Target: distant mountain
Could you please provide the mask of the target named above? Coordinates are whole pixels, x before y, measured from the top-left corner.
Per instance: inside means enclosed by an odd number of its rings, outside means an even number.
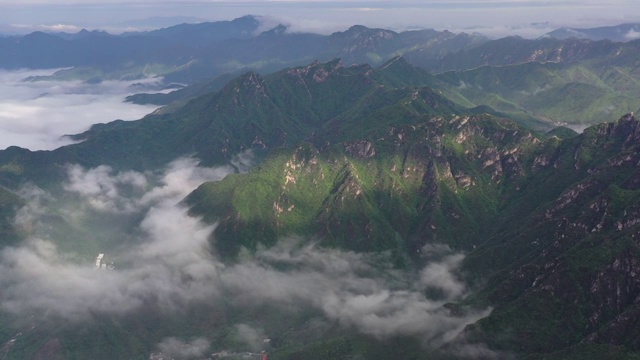
[[[426,30],[397,33],[393,31],[356,26],[328,37],[308,34],[289,34],[282,26],[252,38],[226,42],[206,48],[191,64],[165,76],[171,81],[193,82],[196,77],[234,70],[259,68],[265,71],[275,71],[288,64],[295,65],[317,59],[324,60],[340,56],[345,64],[366,62],[378,65],[384,60],[402,53],[405,60],[439,76],[428,84],[444,92],[449,98],[463,106],[470,107],[486,105],[515,117],[522,123],[540,130],[548,129],[549,125],[563,123],[581,126],[615,119],[617,114],[633,111],[640,107],[640,75],[634,62],[640,54],[640,41],[618,43],[577,39],[560,40],[551,38],[532,40],[512,37],[491,41],[470,35]],[[166,105],[169,99],[183,97],[185,90],[170,96],[158,95],[139,95],[128,100]],[[224,64],[216,69],[214,64]]]
[[[530,117],[522,120],[534,127],[540,126],[540,121],[575,124],[591,124],[600,122],[604,119],[614,121],[618,114],[634,111],[640,106],[640,80],[640,73],[635,63],[640,53],[640,42],[615,43],[608,41],[597,41],[572,39],[560,40],[549,38],[530,40],[514,37],[510,37],[483,43],[472,48],[446,54],[439,58],[425,58],[413,52],[404,55],[407,61],[437,74],[436,78],[442,82],[436,86],[450,98],[464,106],[488,105],[497,110],[519,117]]]
[[[561,28],[548,33],[544,36],[552,37],[558,39],[567,39],[572,38],[583,39],[587,39],[596,41],[601,40],[610,40],[616,42],[625,42],[640,39],[640,24],[621,24],[621,25],[601,27],[591,28]]]
[[[230,21],[204,22],[194,23],[184,23],[156,30],[145,32],[126,33],[121,36],[148,36],[161,37],[170,41],[190,46],[199,47],[215,42],[228,39],[244,39],[253,37],[261,24],[259,18],[252,16],[246,16]]]
[[[443,72],[434,76],[415,66],[407,66],[407,75],[402,78],[401,83],[419,86],[429,86],[442,92],[446,97],[464,107],[489,106],[495,110],[507,114],[520,123],[534,129],[546,131],[551,127],[561,124],[584,126],[608,120],[613,121],[619,113],[633,112],[640,107],[640,88],[639,73],[631,60],[638,51],[634,44],[625,45],[613,54],[608,52],[586,56],[581,60],[561,62],[550,61],[544,62],[532,61],[509,65],[482,66],[468,70]],[[167,94],[140,94],[128,97],[127,101],[143,104],[150,103],[164,106],[172,101],[181,101],[162,111],[168,111],[197,96],[220,89],[223,82],[217,78]],[[390,63],[395,61],[408,62],[406,58],[395,57]],[[606,62],[619,64],[615,66],[602,66]]]
[[[631,66],[640,49],[640,41],[634,41],[626,43],[614,43],[610,41],[595,41],[580,39],[571,39],[561,40],[550,38],[544,38],[531,40],[513,36],[482,43],[469,49],[448,53],[436,59],[428,59],[417,56],[412,52],[404,55],[409,62],[435,73],[450,71],[472,69],[483,66],[498,66],[513,65],[534,62],[544,63],[549,62],[572,64],[580,63],[586,66]]]
[[[173,44],[167,44],[167,40],[157,37],[138,37],[134,36],[124,37],[119,37],[99,32],[81,32],[73,36],[64,35],[60,36],[38,32],[20,37],[11,37],[0,39],[0,66],[6,69],[29,68],[49,68],[76,67],[84,76],[88,73],[103,75],[113,72],[118,79],[127,75],[134,76],[141,76],[141,64],[151,63],[154,57],[162,55],[165,64],[179,65],[183,56],[179,51],[172,53],[166,50]],[[180,49],[180,45],[174,45],[176,50]],[[86,81],[83,76],[75,76]],[[131,65],[135,70],[127,69]],[[67,40],[63,38],[73,38]]]
[[[48,34],[40,33],[0,39],[0,68],[13,69],[22,67],[35,68],[75,67],[55,75],[59,79],[73,78],[86,80],[86,76],[117,79],[124,78],[137,78],[152,75],[164,76],[167,82],[193,83],[201,81],[205,78],[243,70],[276,71],[285,67],[301,65],[317,59],[324,61],[339,57],[347,64],[356,64],[366,62],[379,65],[390,58],[418,48],[423,57],[438,57],[443,54],[467,48],[486,41],[484,37],[429,30],[411,31],[399,33],[381,29],[370,29],[363,26],[355,26],[344,32],[338,32],[329,36],[313,34],[290,33],[281,25],[260,33],[262,23],[260,17],[246,16],[230,21],[209,22],[194,24],[181,24],[153,31],[126,33],[116,36],[97,31],[89,32],[85,30],[75,34]]]
[[[110,34],[105,31],[97,30],[90,31],[83,29],[77,33],[71,33],[61,32],[49,33],[66,40],[72,40],[81,39],[86,37],[109,36],[115,36]]]
[[[152,75],[163,76],[168,83],[176,82],[190,84],[227,73],[250,70],[270,72],[291,66],[298,66],[316,60],[325,61],[340,57],[345,64],[369,63],[377,66],[400,54],[411,63],[433,73],[473,69],[482,66],[500,66],[536,62],[579,63],[593,69],[613,66],[633,69],[633,62],[638,54],[639,41],[617,43],[605,40],[597,41],[572,37],[560,39],[549,37],[533,40],[511,37],[491,41],[476,34],[454,34],[448,31],[422,30],[399,32],[383,29],[373,29],[356,25],[347,30],[329,35],[290,33],[283,24],[262,32],[260,17],[246,16],[230,21],[208,22],[193,24],[182,24],[152,31],[128,33],[116,36],[97,31],[89,32],[85,30],[75,34],[53,34],[35,33],[24,36],[0,38],[0,67],[10,69],[21,67],[40,68],[75,67],[56,75],[58,79],[78,78],[84,80],[90,74],[89,78],[137,78]],[[621,26],[616,29],[630,39],[634,37],[635,25]]]
[[[640,85],[632,67],[609,67],[589,66],[585,63],[527,62],[519,65],[499,66],[485,66],[470,70],[445,72],[437,75],[437,79],[446,83],[447,94],[457,93],[459,97],[472,103],[466,106],[485,104],[497,110],[514,114],[528,114],[543,119],[553,119],[555,123],[582,124],[591,124],[601,122],[604,118],[612,121],[618,118],[616,114],[634,112],[640,105]]]
[[[120,22],[115,24],[116,27],[129,28],[133,28],[150,31],[155,29],[166,28],[177,25],[184,24],[194,24],[206,22],[208,21],[206,19],[190,16],[157,16],[148,18],[131,20]]]

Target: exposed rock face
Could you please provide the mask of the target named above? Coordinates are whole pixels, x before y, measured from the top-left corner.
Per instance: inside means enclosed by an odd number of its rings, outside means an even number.
[[[272,231],[280,235],[307,231],[322,236],[324,244],[362,251],[394,250],[399,246],[408,254],[414,253],[426,243],[448,241],[469,252],[464,268],[472,280],[478,275],[485,290],[478,302],[497,306],[492,314],[467,330],[464,337],[467,342],[479,341],[492,347],[520,352],[551,352],[582,343],[620,344],[637,347],[639,334],[630,329],[638,322],[640,292],[640,154],[636,120],[625,116],[618,122],[589,129],[581,136],[563,141],[552,139],[542,143],[524,130],[485,116],[428,116],[407,124],[391,126],[369,137],[328,146],[320,150],[311,146],[300,148],[287,155],[268,172],[283,174],[277,184],[279,195],[268,204],[273,220],[261,219],[263,226],[254,238],[259,238]],[[242,219],[244,215],[233,209],[223,219]],[[301,214],[314,214],[301,221]],[[229,229],[224,220],[219,228]]]
[[[475,197],[488,197],[504,182],[524,176],[525,165],[519,158],[538,143],[530,134],[510,123],[487,116],[453,116],[449,117],[429,116],[401,126],[381,128],[378,136],[331,145],[321,150],[308,143],[269,163],[266,171],[248,175],[271,189],[266,200],[259,195],[251,196],[253,209],[264,209],[246,213],[231,204],[238,203],[238,199],[228,198],[230,208],[219,214],[218,241],[240,241],[239,229],[249,221],[257,221],[262,226],[252,238],[261,239],[277,234],[281,236],[298,233],[320,235],[324,243],[364,251],[398,248],[413,254],[427,242],[444,240],[454,234],[462,248],[471,248],[479,234],[487,232],[496,224],[487,220],[496,210],[494,205],[487,204],[487,209],[477,213],[468,212],[466,206],[477,206]],[[200,189],[206,192],[225,186],[224,181]],[[206,213],[215,209],[199,210]],[[462,142],[459,134],[465,134]],[[400,243],[388,239],[400,239]],[[279,173],[280,177],[270,176]]]
[[[375,156],[376,153],[372,143],[366,140],[359,141],[345,145],[345,151],[352,157],[360,159],[363,159]]]
[[[640,349],[640,333],[632,327],[638,323],[640,294],[640,198],[637,185],[640,174],[640,143],[637,133],[638,122],[628,114],[615,123],[602,125],[589,129],[582,135],[572,141],[567,141],[553,151],[534,155],[530,164],[531,184],[540,181],[535,189],[540,196],[552,200],[546,204],[543,200],[518,227],[503,225],[508,235],[498,235],[483,248],[478,249],[477,258],[469,262],[469,266],[490,253],[499,258],[511,253],[511,260],[497,266],[511,270],[496,276],[497,285],[489,296],[493,304],[499,304],[490,317],[469,330],[469,337],[479,336],[478,329],[482,328],[492,334],[486,339],[504,336],[500,341],[487,340],[503,347],[524,349],[528,352],[551,352],[576,344],[588,342],[629,346],[634,349]],[[509,323],[512,328],[509,336],[505,336],[495,326]],[[515,313],[524,314],[519,322],[508,321],[508,317]],[[501,244],[505,251],[496,251],[495,244]],[[532,330],[541,327],[548,329],[543,333]]]

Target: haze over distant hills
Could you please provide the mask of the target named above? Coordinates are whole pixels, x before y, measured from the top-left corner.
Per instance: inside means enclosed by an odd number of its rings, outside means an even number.
[[[148,18],[130,20],[116,23],[115,26],[119,27],[142,30],[149,31],[161,28],[165,28],[181,24],[194,24],[208,22],[207,20],[199,17],[189,16],[155,16]]]
[[[617,42],[625,42],[640,39],[640,24],[620,24],[622,25],[591,28],[580,29],[574,28],[561,28],[548,33],[547,36],[553,37],[559,39],[564,39],[573,38],[595,40],[609,40]]]
[[[140,79],[151,76],[161,77],[166,85],[201,83],[203,89],[219,88],[231,76],[250,70],[269,72],[288,66],[300,65],[317,59],[323,61],[339,58],[347,65],[365,63],[378,65],[395,56],[401,55],[409,62],[437,75],[440,82],[432,84],[463,106],[488,105],[499,111],[512,114],[532,126],[544,127],[554,123],[575,124],[580,127],[615,117],[614,113],[636,111],[640,106],[640,93],[635,59],[639,51],[639,41],[615,42],[604,40],[539,38],[530,40],[514,37],[493,40],[474,34],[455,34],[447,31],[421,30],[401,32],[357,26],[329,35],[290,32],[282,25],[263,31],[263,22],[259,17],[246,16],[232,21],[179,25],[147,32],[126,33],[118,36],[99,31],[55,34],[35,33],[20,37],[0,39],[0,66],[10,69],[25,66],[34,68],[73,67],[56,74],[53,79],[69,79],[97,81],[108,79]],[[142,103],[166,104],[169,99],[187,98],[186,93],[197,94],[194,89],[166,96],[136,96],[129,100]],[[629,25],[607,30],[611,33],[633,32]],[[450,71],[463,72],[455,75],[445,73]]]

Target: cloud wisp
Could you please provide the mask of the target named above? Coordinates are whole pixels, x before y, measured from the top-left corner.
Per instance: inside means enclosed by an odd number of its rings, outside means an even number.
[[[363,254],[319,247],[302,239],[287,239],[270,248],[262,248],[252,253],[244,251],[237,262],[225,265],[210,248],[210,241],[214,226],[189,216],[180,201],[201,182],[219,180],[233,171],[233,167],[201,169],[193,158],[174,161],[162,174],[127,172],[117,173],[105,166],[89,169],[73,166],[68,167],[69,179],[63,188],[63,194],[51,194],[33,187],[25,189],[21,195],[30,202],[19,214],[17,223],[31,230],[33,236],[18,246],[5,248],[0,253],[0,309],[19,316],[36,314],[44,319],[82,323],[101,315],[125,316],[143,308],[167,312],[184,310],[198,304],[218,305],[231,303],[235,310],[273,306],[286,311],[300,307],[312,308],[329,321],[380,339],[403,335],[420,337],[427,345],[437,346],[450,341],[468,324],[488,315],[489,309],[470,311],[465,315],[453,315],[442,305],[463,298],[468,291],[454,273],[464,257],[444,246],[428,248],[425,253],[438,255],[427,259],[427,266],[420,272],[408,275],[392,268],[387,254]],[[129,218],[138,219],[128,225],[109,229],[119,242],[79,240],[73,246],[63,245],[63,237],[73,238],[72,229],[90,228],[81,235],[87,235]],[[238,338],[256,348],[268,334],[240,323],[236,329]],[[163,353],[204,349],[204,341],[186,344],[174,339],[166,339],[159,347]],[[97,270],[94,262],[98,252],[105,253],[105,261],[114,262],[114,270]],[[51,230],[62,223],[67,232]],[[433,290],[441,294],[435,298],[426,295]]]
[[[184,342],[174,337],[164,338],[157,346],[163,355],[169,356],[171,358],[183,359],[200,358],[205,355],[210,346],[210,342],[205,338],[198,338],[188,342]]]
[[[2,308],[16,314],[45,313],[50,317],[84,322],[96,314],[126,314],[145,306],[154,306],[168,310],[186,306],[189,302],[207,300],[215,294],[216,288],[208,285],[216,282],[219,264],[210,253],[208,240],[214,226],[203,224],[197,219],[187,215],[187,209],[178,205],[186,194],[204,181],[219,180],[232,171],[231,167],[215,169],[201,169],[193,159],[182,159],[172,163],[154,186],[148,186],[153,180],[153,175],[129,172],[115,174],[106,166],[85,170],[73,165],[69,169],[69,179],[62,197],[72,197],[69,202],[37,189],[26,189],[23,194],[30,193],[30,204],[18,213],[18,224],[31,228],[34,235],[21,246],[4,249],[0,255],[0,281],[3,289]],[[116,216],[131,217],[134,212],[141,221],[133,226],[116,229],[112,235],[128,239],[128,243],[114,245],[95,244],[96,253],[72,254],[58,251],[53,225],[46,220],[56,214],[63,220],[56,222],[72,232],[74,228],[97,227],[98,219],[119,220]],[[96,271],[93,258],[99,251],[116,260],[116,271]],[[59,237],[74,237],[69,232]],[[75,248],[82,249],[84,244],[79,244]]]
[[[431,262],[421,273],[418,279],[408,279],[387,266],[385,255],[375,254],[361,254],[333,249],[318,248],[312,245],[301,246],[298,242],[290,240],[280,243],[275,247],[257,252],[255,256],[235,266],[226,268],[220,275],[224,290],[236,296],[251,299],[245,306],[263,303],[283,303],[294,307],[298,304],[307,304],[321,311],[329,319],[380,339],[401,335],[418,336],[430,345],[439,345],[450,341],[468,324],[488,315],[490,310],[476,311],[461,317],[451,316],[443,306],[447,302],[459,300],[465,293],[464,285],[453,274],[463,257],[461,254],[445,254],[442,259]],[[435,300],[428,298],[423,291],[427,287],[435,287],[442,290],[445,296]]]
[[[64,135],[79,133],[89,128],[92,124],[112,121],[117,119],[130,120],[138,119],[153,111],[155,107],[135,105],[123,102],[125,97],[135,92],[130,81],[103,81],[98,84],[88,84],[77,81],[23,81],[27,77],[52,74],[53,70],[38,70],[4,71],[0,70],[0,149],[15,145],[33,150],[49,150],[71,143]],[[153,78],[141,82],[155,82]]]

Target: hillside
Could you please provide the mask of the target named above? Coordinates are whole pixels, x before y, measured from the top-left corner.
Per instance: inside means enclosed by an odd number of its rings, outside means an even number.
[[[462,265],[467,278],[482,290],[462,302],[467,306],[496,306],[491,315],[466,329],[461,343],[481,344],[504,354],[525,354],[563,352],[563,356],[584,351],[636,351],[637,334],[626,330],[636,320],[635,309],[639,288],[633,276],[638,259],[637,226],[638,186],[638,121],[628,115],[615,123],[588,129],[583,135],[562,142],[555,138],[542,143],[522,129],[485,117],[433,118],[389,129],[384,137],[364,135],[321,152],[309,145],[271,156],[257,171],[202,186],[188,198],[194,213],[221,222],[216,230],[217,248],[221,254],[237,255],[240,246],[255,249],[259,244],[272,245],[280,238],[295,235],[320,236],[322,245],[368,252],[391,251],[396,267],[405,268],[420,262],[419,252],[426,244],[443,243],[469,253]]]
[[[398,57],[377,67],[318,61],[264,75],[249,71],[231,80],[217,92],[205,92],[172,111],[150,115],[138,121],[100,124],[75,137],[84,141],[52,151],[32,152],[14,147],[0,152],[3,228],[10,239],[0,255],[2,293],[2,356],[9,358],[145,358],[173,347],[194,348],[205,339],[207,354],[225,349],[236,351],[267,349],[273,359],[354,358],[579,358],[609,352],[614,359],[639,354],[637,320],[640,193],[640,124],[630,113],[613,122],[588,127],[581,135],[562,128],[544,137],[487,107],[467,108],[447,98],[445,84],[476,77],[497,78],[491,68],[432,76]],[[514,85],[533,84],[543,74],[552,80],[569,74],[562,65],[529,64],[532,78],[513,75]],[[80,264],[104,251],[117,260],[116,270],[102,272]],[[193,170],[198,162],[215,170]],[[571,69],[575,77],[586,73]]]
[[[220,91],[203,95],[192,100],[177,111],[164,114],[151,114],[138,121],[120,121],[95,125],[85,133],[73,137],[84,142],[47,152],[34,152],[12,148],[0,154],[6,164],[12,161],[35,161],[41,166],[12,167],[5,170],[3,180],[9,180],[15,171],[53,171],[67,162],[76,162],[85,166],[96,166],[106,164],[119,168],[143,170],[163,165],[179,156],[195,155],[205,164],[225,164],[243,150],[254,149],[256,154],[282,147],[293,147],[305,139],[319,145],[359,133],[363,123],[371,124],[372,119],[382,125],[422,114],[447,114],[467,111],[429,88],[422,86],[397,87],[405,80],[412,77],[413,67],[403,62],[375,69],[367,65],[345,66],[339,59],[324,63],[315,62],[306,66],[288,69],[264,76],[254,72],[248,72],[230,81]]]
[[[572,64],[528,62],[523,64],[496,67],[484,66],[471,70],[446,72],[437,75],[438,80],[443,81],[448,92],[457,94],[474,105],[488,105],[497,110],[513,114],[525,114],[544,119],[551,119],[555,122],[583,126],[599,123],[604,119],[614,122],[619,113],[636,111],[640,106],[640,84],[631,67],[616,67],[596,68],[580,63]]]

